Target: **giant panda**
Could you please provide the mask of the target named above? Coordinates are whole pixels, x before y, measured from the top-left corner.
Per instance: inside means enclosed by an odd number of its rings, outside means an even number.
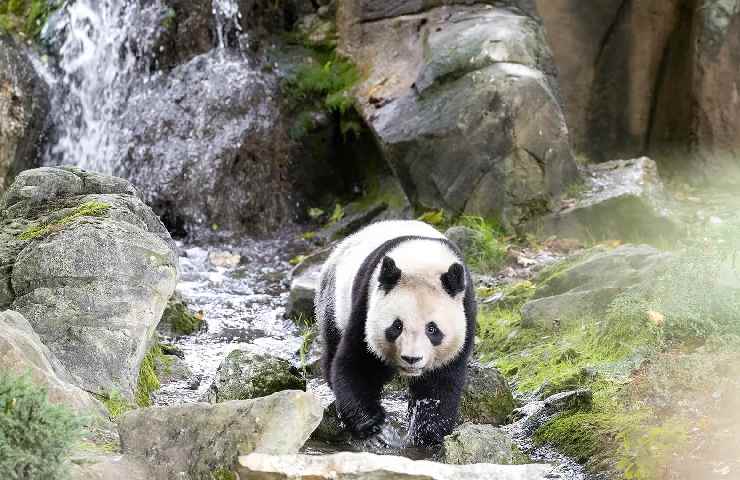
[[[335,394],[337,410],[342,421],[357,437],[366,437],[380,431],[386,416],[380,402],[382,387],[397,374],[408,378],[410,426],[407,445],[424,447],[440,443],[456,424],[461,393],[466,379],[466,365],[473,349],[476,321],[476,303],[470,275],[457,248],[432,226],[418,221],[383,221],[368,226],[341,242],[323,265],[315,301],[315,311],[323,343],[322,364],[323,375]]]

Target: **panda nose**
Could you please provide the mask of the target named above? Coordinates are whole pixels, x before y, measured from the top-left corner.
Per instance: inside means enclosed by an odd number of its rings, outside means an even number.
[[[416,357],[404,356],[402,355],[401,357],[404,361],[410,365],[412,365],[416,363],[422,359],[422,357]]]

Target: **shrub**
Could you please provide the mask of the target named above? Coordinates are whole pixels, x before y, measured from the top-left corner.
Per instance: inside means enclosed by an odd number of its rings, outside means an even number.
[[[503,231],[494,223],[486,220],[481,217],[471,216],[463,216],[459,222],[461,225],[474,230],[476,234],[469,252],[467,252],[466,260],[471,267],[482,272],[494,272],[499,270],[503,265],[506,257],[507,245],[503,238]]]
[[[67,408],[49,403],[45,389],[32,383],[28,376],[14,376],[7,373],[0,373],[0,478],[11,480],[60,479],[66,476],[64,460],[67,453],[78,437],[81,423]]]

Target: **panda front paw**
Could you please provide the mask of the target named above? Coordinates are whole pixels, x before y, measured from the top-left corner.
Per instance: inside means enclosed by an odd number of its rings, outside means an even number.
[[[354,437],[361,439],[367,438],[380,432],[383,424],[385,421],[385,412],[381,409],[373,413],[356,411],[348,415],[341,415],[342,420],[348,427]]]

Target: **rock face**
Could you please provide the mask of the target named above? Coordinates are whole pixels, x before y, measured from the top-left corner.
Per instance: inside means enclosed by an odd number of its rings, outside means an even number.
[[[327,248],[319,251],[307,257],[291,271],[291,280],[290,293],[288,299],[287,313],[292,318],[296,319],[301,318],[311,323],[314,319],[314,298],[319,286],[319,279],[321,268],[331,253],[331,248]]]
[[[460,409],[461,417],[467,422],[501,425],[505,423],[514,409],[514,400],[506,380],[496,368],[491,365],[484,365],[473,361],[468,367],[468,380],[464,388]]]
[[[402,457],[364,453],[352,453],[347,452],[324,456],[298,455],[270,455],[255,453],[238,458],[240,466],[238,472],[240,477],[252,480],[306,479],[315,480],[346,480],[364,478],[371,478],[375,480],[455,480],[459,479],[476,480],[490,479],[507,480],[534,480],[545,479],[551,470],[550,465],[500,465],[484,464],[455,466],[426,461],[415,461]]]
[[[616,239],[631,242],[655,242],[673,238],[680,233],[679,223],[671,216],[666,195],[654,161],[646,157],[636,159],[611,161],[587,167],[581,192],[576,194],[574,199],[566,201],[561,210],[532,222],[528,228],[544,236],[555,235],[559,237],[590,241],[611,240]]]
[[[671,255],[645,245],[624,245],[613,250],[592,252],[564,269],[545,278],[538,287],[532,299],[522,307],[522,327],[536,326],[550,329],[571,327],[591,315],[595,320],[600,316],[615,297],[627,290],[655,278],[667,269],[670,263]]]
[[[558,101],[550,54],[539,22],[532,13],[529,2],[503,2],[504,6],[494,6],[471,2],[370,2],[359,0],[339,1],[338,24],[341,51],[353,59],[367,76],[355,90],[361,114],[375,134],[385,158],[399,179],[411,203],[418,208],[439,208],[502,219],[506,226],[515,226],[532,216],[548,209],[551,199],[578,176],[570,149],[567,128]]]
[[[279,121],[278,76],[258,70],[238,54],[219,49],[200,56],[145,85],[128,100],[128,107],[121,120],[129,129],[121,142],[126,155],[121,174],[141,187],[144,199],[156,212],[164,212],[163,219],[170,229],[180,234],[215,225],[220,229],[242,232],[265,233],[289,219],[291,202],[288,177],[287,133]]]
[[[72,168],[41,168],[22,172],[3,197],[0,232],[0,308],[12,308],[24,316],[44,343],[66,368],[75,384],[87,391],[105,393],[116,390],[127,396],[131,396],[148,343],[177,280],[178,264],[174,245],[162,223],[141,200],[131,184],[120,178],[104,176]]]
[[[220,468],[229,469],[237,463],[237,456],[257,452],[267,454],[287,454],[297,452],[321,420],[322,412],[318,399],[308,393],[296,391],[285,391],[263,398],[247,401],[232,401],[215,405],[199,404],[174,407],[141,409],[130,412],[123,416],[120,422],[119,430],[123,452],[135,458],[144,459],[151,469],[153,478],[160,479],[181,478],[211,478],[210,473]]]
[[[488,463],[508,465],[528,463],[527,459],[518,449],[510,436],[499,428],[489,425],[478,425],[470,423],[466,423],[456,428],[444,441],[444,462],[450,464],[456,464],[460,465],[482,463]]]
[[[0,193],[9,186],[16,174],[23,170],[36,166],[39,147],[46,117],[49,109],[48,93],[46,85],[37,75],[29,60],[9,35],[0,32]]]
[[[305,380],[300,377],[298,372],[288,361],[268,355],[239,350],[234,350],[227,356],[219,367],[212,383],[205,395],[204,399],[211,403],[216,403],[231,400],[246,400],[266,396],[284,390],[305,390],[306,386]]]
[[[18,375],[28,373],[34,382],[46,388],[50,402],[69,406],[78,413],[87,415],[100,413],[103,406],[93,399],[91,395],[71,383],[71,379],[63,366],[41,341],[25,318],[21,315],[11,310],[0,312],[0,369],[4,372],[11,372]]]

